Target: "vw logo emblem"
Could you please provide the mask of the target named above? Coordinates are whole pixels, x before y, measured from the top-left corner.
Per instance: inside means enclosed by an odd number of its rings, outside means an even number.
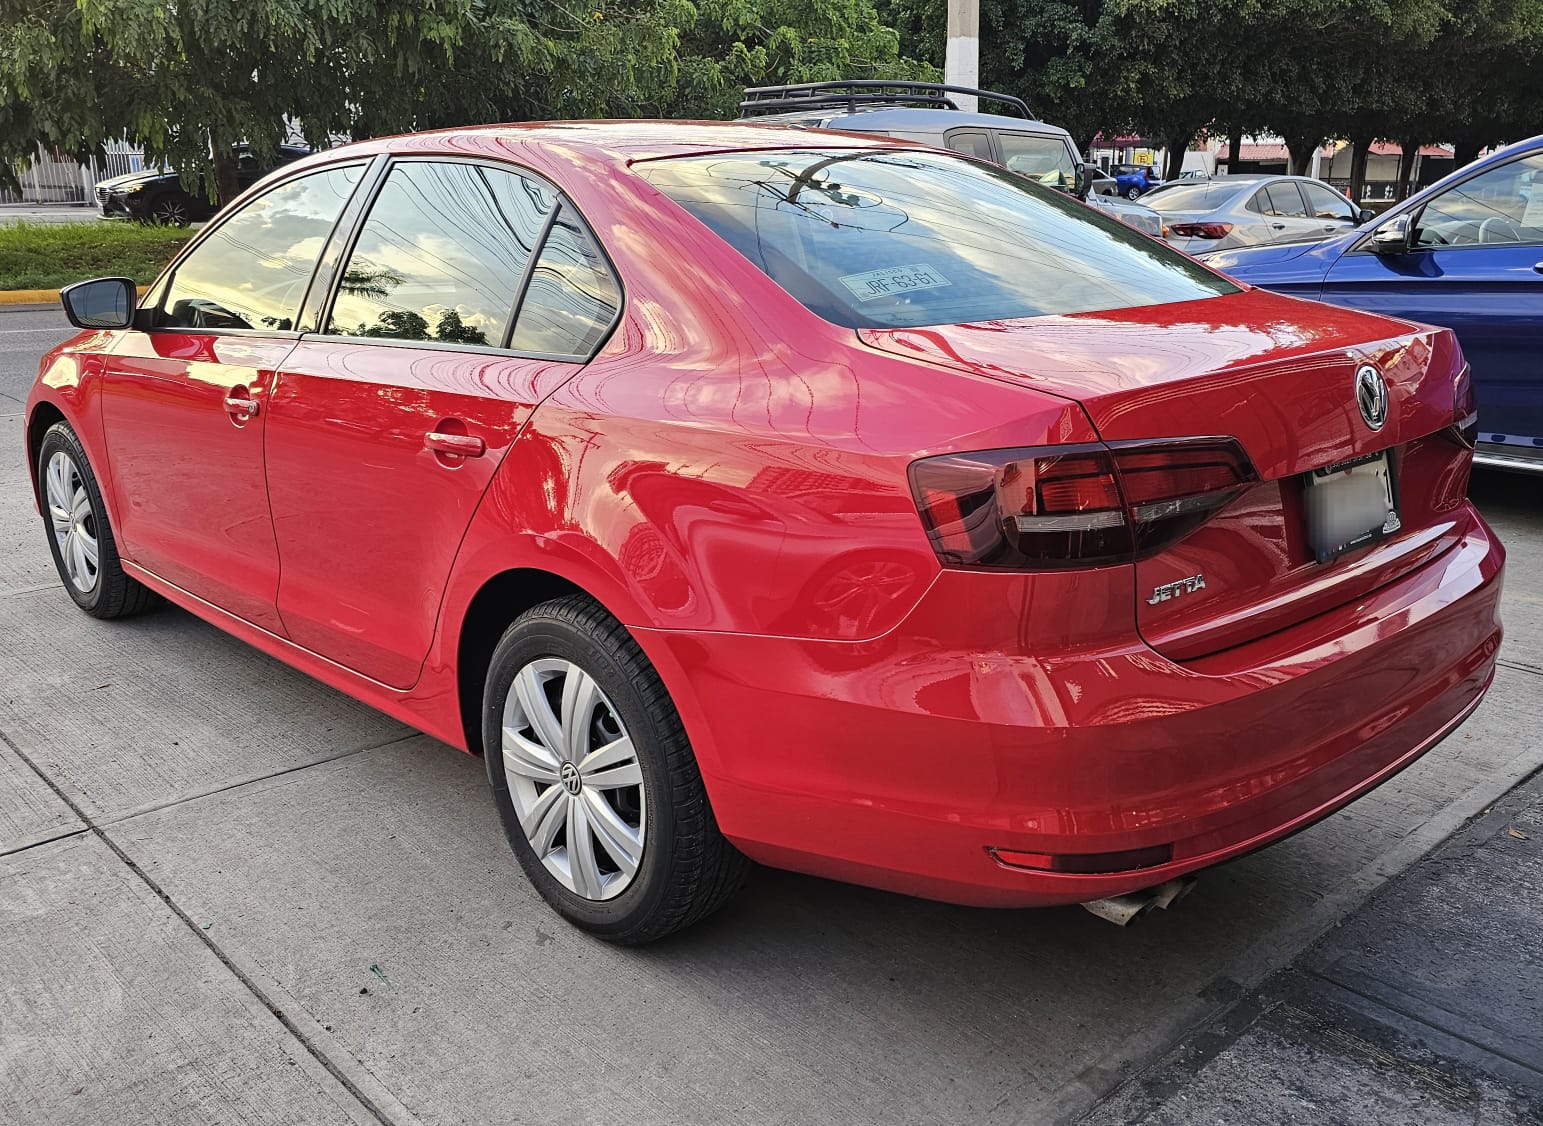
[[[572,762],[563,762],[560,771],[560,778],[563,785],[569,794],[577,796],[582,788],[582,780],[578,770]]]
[[[1386,421],[1389,407],[1389,395],[1386,383],[1379,371],[1370,364],[1359,366],[1355,374],[1355,397],[1363,420],[1372,431],[1379,431]]]

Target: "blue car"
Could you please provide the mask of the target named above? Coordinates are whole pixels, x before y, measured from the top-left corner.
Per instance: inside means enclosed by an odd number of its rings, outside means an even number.
[[[1454,329],[1471,367],[1479,405],[1477,464],[1543,473],[1543,135],[1498,151],[1457,171],[1394,208],[1373,223],[1317,243],[1242,248],[1206,256],[1206,263],[1241,281],[1276,291]]]

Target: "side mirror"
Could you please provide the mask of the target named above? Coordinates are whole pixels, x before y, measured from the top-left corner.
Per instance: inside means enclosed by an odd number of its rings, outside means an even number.
[[[1357,225],[1363,225],[1375,219],[1378,213],[1370,209],[1361,208],[1357,214]]]
[[[86,329],[120,329],[129,327],[133,322],[137,298],[135,283],[127,278],[116,277],[91,280],[74,284],[61,290],[60,298],[68,320],[76,327]]]
[[[1400,215],[1392,218],[1372,233],[1367,246],[1378,255],[1394,255],[1406,253],[1410,250],[1410,216]]]
[[[1078,199],[1086,199],[1092,188],[1094,177],[1094,167],[1083,162],[1077,166],[1074,194]]]

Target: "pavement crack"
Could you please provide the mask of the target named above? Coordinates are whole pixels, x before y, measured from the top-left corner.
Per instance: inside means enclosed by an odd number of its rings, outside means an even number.
[[[1431,1001],[1425,1001],[1426,1015],[1413,1011],[1411,1007],[1395,1003],[1386,996],[1357,987],[1339,978],[1314,968],[1302,967],[1298,971],[1323,983],[1331,989],[1338,989],[1357,997],[1368,1004],[1447,1037],[1463,1042],[1482,1053],[1508,1062],[1543,1078],[1543,1070],[1536,1060],[1510,1053],[1464,1032],[1431,1019],[1431,1013],[1444,1013],[1460,1023],[1463,1019]]]
[[[1497,657],[1497,665],[1516,671],[1543,676],[1543,668],[1532,664]]]
[[[241,777],[211,788],[183,794],[164,801],[150,803],[114,815],[101,822],[105,826],[115,826],[136,818],[263,782],[289,775],[372,751],[384,749],[420,736],[418,732],[412,731],[382,742],[346,749],[333,754],[318,757],[272,772]]]
[[[90,827],[83,827],[63,830],[17,845],[0,849],[0,858],[14,856],[42,846],[89,833]]]
[[[354,1083],[255,980],[234,963],[210,936],[104,829],[12,740],[8,733],[0,729],[0,739],[71,811],[87,828],[68,835],[92,834],[172,912],[192,935],[231,973],[288,1032],[359,1104],[362,1108],[384,1126],[397,1126],[392,1118]],[[357,753],[374,748],[366,747],[345,754]]]

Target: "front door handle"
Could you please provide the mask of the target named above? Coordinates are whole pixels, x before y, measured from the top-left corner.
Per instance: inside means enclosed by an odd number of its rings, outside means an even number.
[[[1543,273],[1543,260],[1538,263],[1534,265],[1534,270],[1540,273]]]
[[[1286,228],[1284,224],[1275,223],[1277,224],[1271,224],[1273,230],[1282,230]]]
[[[425,448],[436,453],[472,458],[484,456],[486,445],[483,439],[477,436],[438,432],[429,432],[424,439]]]
[[[233,393],[224,398],[224,407],[227,412],[240,421],[246,421],[256,416],[260,409],[260,404],[257,400]]]

